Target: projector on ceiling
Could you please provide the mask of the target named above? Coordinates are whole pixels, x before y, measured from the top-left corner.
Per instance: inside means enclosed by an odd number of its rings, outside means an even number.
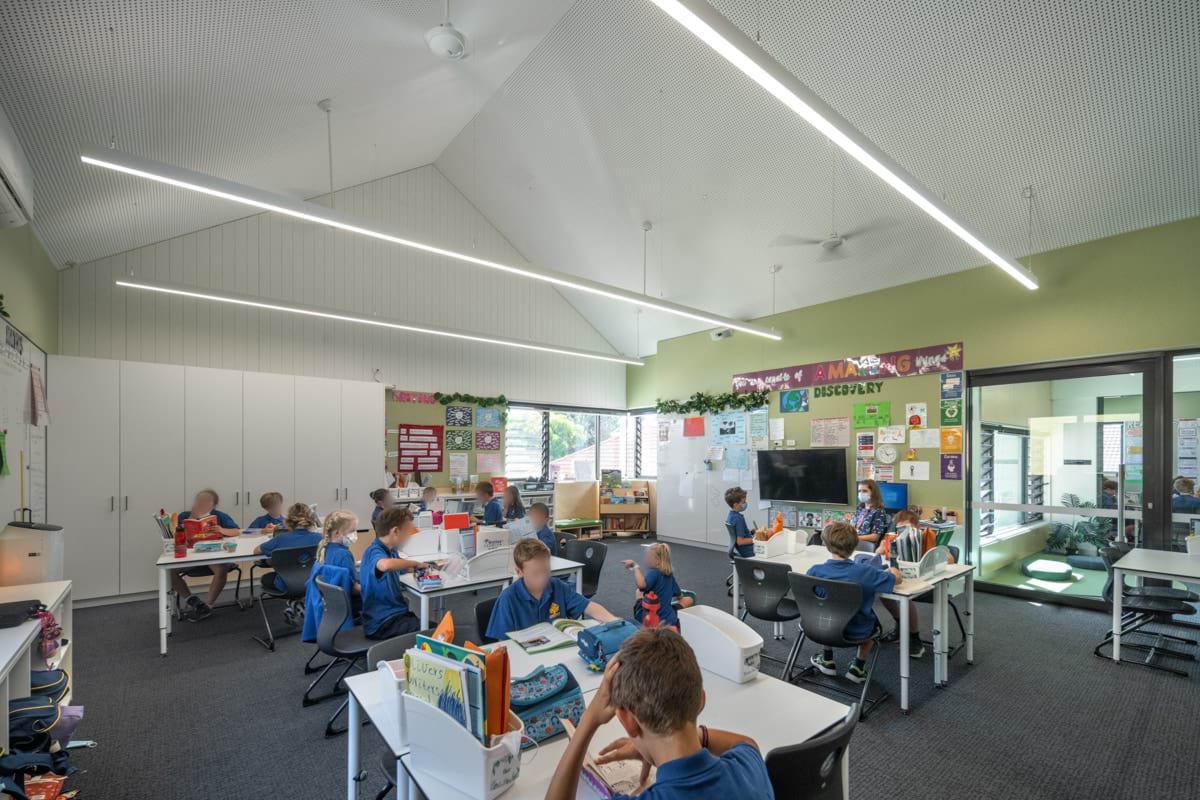
[[[467,44],[465,35],[447,21],[440,24],[428,30],[425,34],[425,39],[430,50],[439,57],[448,60],[460,60],[465,57]]]
[[[729,328],[725,328],[721,329],[717,329],[710,332],[710,338],[714,341],[719,341],[731,338],[733,335],[733,330]]]

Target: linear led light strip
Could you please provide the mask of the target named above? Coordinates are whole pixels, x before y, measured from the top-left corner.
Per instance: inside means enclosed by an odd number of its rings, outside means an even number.
[[[405,238],[380,230],[369,228],[333,210],[182,168],[163,164],[109,149],[85,148],[80,159],[86,163],[312,222],[473,264],[633,304],[717,326],[729,328],[776,341],[782,336],[768,328],[708,313],[700,310],[563,273],[531,267],[521,267],[489,260]]]
[[[954,219],[915,179],[740,30],[704,0],[650,0],[656,5],[827,137],[963,241],[1028,289],[1038,289],[1037,280],[1030,271],[998,254]]]
[[[641,359],[553,345],[430,326],[405,323],[376,318],[357,316],[337,311],[304,305],[268,301],[251,296],[210,292],[182,285],[126,279],[116,279],[115,284],[122,287],[283,312],[410,332],[571,356],[638,366],[645,365]]]

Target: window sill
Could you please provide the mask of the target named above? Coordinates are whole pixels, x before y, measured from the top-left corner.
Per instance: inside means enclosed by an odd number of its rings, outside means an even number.
[[[1044,520],[1009,527],[985,537],[981,537],[980,542],[980,546],[985,546],[1021,536],[1035,530],[1045,524]]]

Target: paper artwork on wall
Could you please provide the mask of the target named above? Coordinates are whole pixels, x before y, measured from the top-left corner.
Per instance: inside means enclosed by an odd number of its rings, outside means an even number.
[[[874,461],[859,459],[856,462],[856,480],[862,481],[875,479]]]
[[[492,475],[502,472],[502,459],[500,453],[491,452],[487,453],[478,453],[476,457],[477,464],[476,468],[478,472],[482,474],[486,473]]]
[[[769,437],[771,441],[778,442],[784,439],[785,433],[784,418],[773,418],[769,420]]]
[[[929,462],[919,461],[905,461],[900,463],[900,470],[899,479],[902,481],[925,481],[929,480],[930,467]]]
[[[443,448],[442,444],[443,426],[437,425],[432,426],[428,425],[400,424],[398,430],[397,472],[442,472],[443,456]]]
[[[480,430],[475,432],[475,449],[483,451],[499,451],[501,443],[500,431]]]
[[[469,471],[469,458],[468,453],[448,453],[448,468],[450,479],[456,479],[465,480]]]
[[[824,521],[824,515],[822,509],[808,509],[796,509],[796,524],[792,527],[805,528],[819,528],[823,527]],[[786,524],[786,515],[785,517],[785,526]]]
[[[905,425],[895,425],[882,427],[878,429],[878,437],[877,442],[880,444],[905,444],[907,430]]]
[[[469,451],[473,449],[473,439],[471,430],[447,430],[445,434],[445,445],[447,450],[454,451]]]
[[[712,443],[720,445],[744,445],[746,441],[746,413],[741,411],[732,411],[713,415]]]
[[[658,443],[665,443],[670,442],[671,422],[666,420],[658,420]]]
[[[853,423],[855,428],[875,428],[890,425],[891,419],[890,402],[878,402],[876,403],[854,403],[853,408]]]
[[[941,476],[942,480],[962,480],[962,454],[941,454]]]
[[[451,427],[470,427],[472,424],[472,407],[468,406],[457,406],[451,405],[446,407],[446,426]]]
[[[853,511],[845,510],[841,510],[825,509],[823,513],[824,517],[824,525],[828,525],[834,522],[844,522],[852,524],[853,516]]]
[[[686,417],[683,422],[683,435],[686,437],[700,437],[704,436],[705,430],[705,421],[703,416],[693,416],[691,417]]]
[[[833,418],[814,419],[811,423],[810,446],[815,447],[849,447],[850,441],[850,417],[837,417]]]
[[[725,454],[725,448],[718,445],[714,445],[707,448],[706,457],[706,461],[723,461]]]
[[[925,428],[927,425],[927,403],[910,403],[906,405],[906,423],[909,429],[920,428]]]
[[[779,395],[781,413],[786,413],[805,412],[809,411],[809,394],[808,389],[782,390]]]
[[[934,448],[940,448],[941,442],[939,428],[923,428],[909,430],[909,438],[910,446],[915,449]]]
[[[494,408],[482,407],[475,410],[476,421],[476,427],[483,428],[501,428],[501,412],[499,408]]]
[[[961,454],[963,443],[963,429],[958,426],[940,428],[940,449],[941,453],[952,454]]]
[[[759,409],[748,414],[748,428],[749,444],[752,449],[765,449],[769,448],[768,431],[768,409]]]

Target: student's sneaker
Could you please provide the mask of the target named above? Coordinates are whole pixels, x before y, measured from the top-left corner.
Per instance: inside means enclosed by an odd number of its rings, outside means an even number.
[[[285,608],[283,612],[283,616],[285,623],[293,627],[301,627],[303,624],[304,614],[304,610],[298,601],[290,601]]]
[[[193,595],[188,597],[183,615],[186,620],[195,622],[208,618],[212,613],[211,607],[197,596]]]
[[[856,664],[851,664],[844,676],[849,680],[857,684],[861,684],[867,679],[867,672],[865,666],[859,666]]]
[[[831,676],[837,676],[837,671],[836,662],[833,660],[828,660],[824,658],[823,654],[817,653],[812,656],[810,660],[811,665],[824,675]]]
[[[899,627],[897,626],[881,637],[880,640],[883,643],[893,643],[899,641]]]
[[[910,659],[918,659],[924,656],[926,651],[924,644],[918,639],[914,638],[910,640],[909,652]]]

